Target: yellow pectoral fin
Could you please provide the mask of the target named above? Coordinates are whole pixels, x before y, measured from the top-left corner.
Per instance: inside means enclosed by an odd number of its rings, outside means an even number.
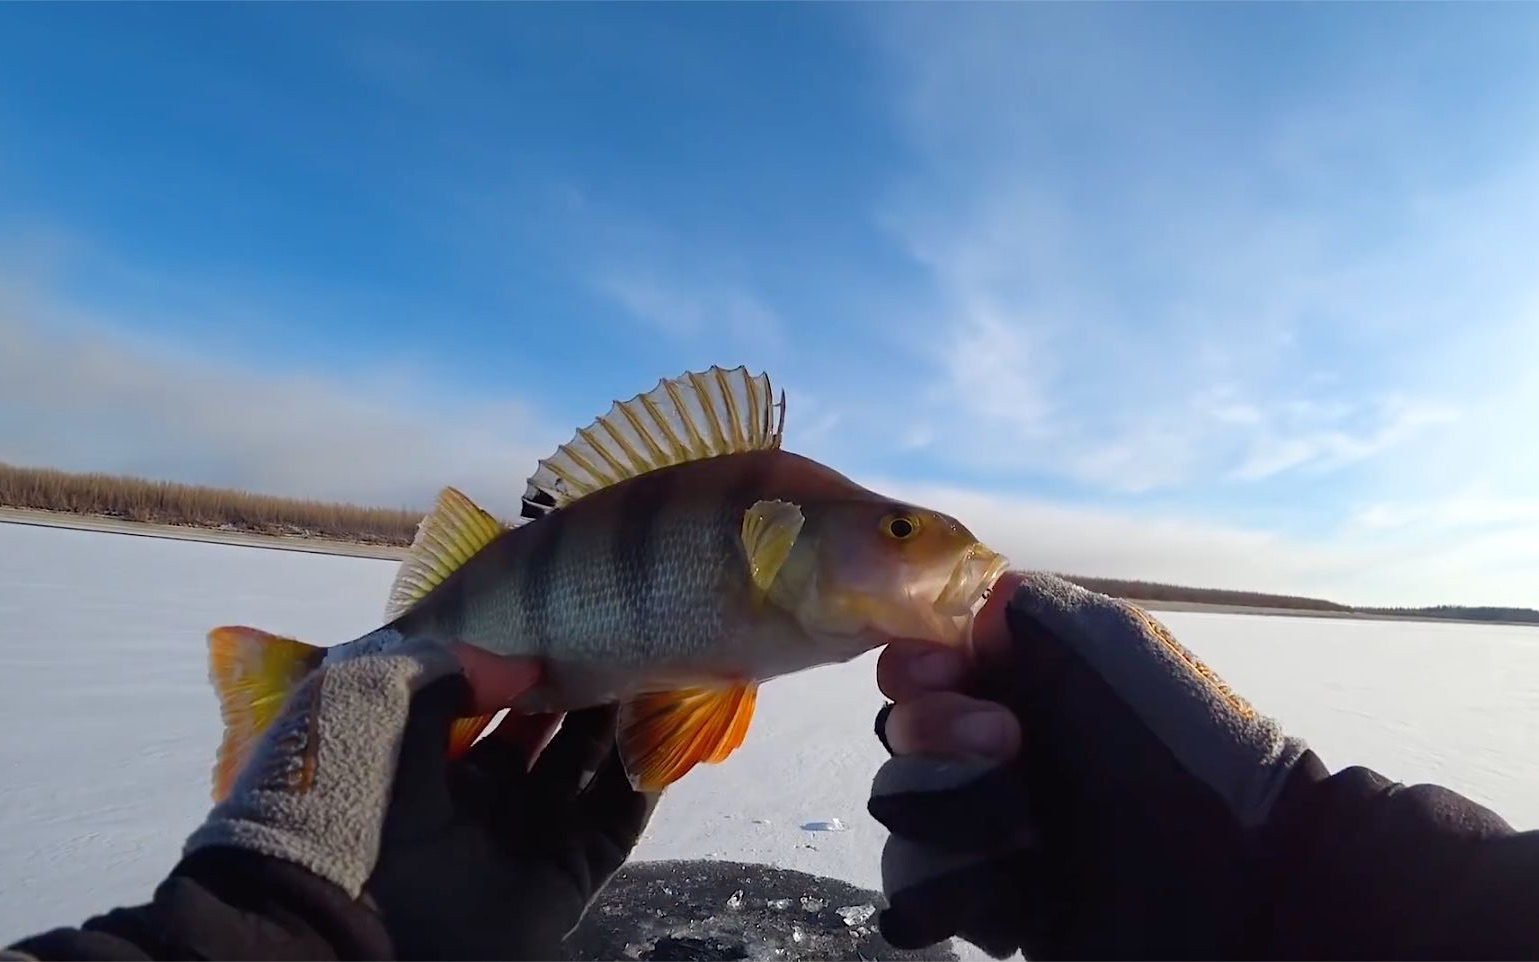
[[[741,529],[741,540],[745,551],[750,572],[758,597],[762,599],[769,591],[789,555],[805,521],[799,506],[783,501],[760,501],[751,506],[744,514]]]
[[[216,757],[212,793],[215,802],[223,800],[261,735],[271,725],[287,698],[309,672],[321,663],[326,649],[252,628],[231,626],[213,629],[208,636],[210,678],[217,696],[224,725],[224,735]]]
[[[656,792],[680,779],[699,763],[715,764],[723,761],[744,742],[752,718],[757,694],[757,684],[737,684],[727,688],[695,688],[644,695],[622,706],[619,721],[619,748],[632,785],[640,791]]]

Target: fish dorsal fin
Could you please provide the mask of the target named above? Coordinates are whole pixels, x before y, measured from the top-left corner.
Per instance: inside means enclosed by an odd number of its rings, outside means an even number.
[[[615,402],[608,413],[581,429],[549,458],[542,459],[535,474],[529,478],[524,500],[525,516],[546,514],[607,486],[671,465],[729,454],[780,447],[784,416],[784,396],[775,401],[767,374],[752,376],[743,365],[730,370],[715,366],[703,372],[690,372],[671,379],[662,379],[654,389],[624,402]]]
[[[384,616],[388,621],[400,616],[507,528],[453,487],[446,487],[440,492],[434,508],[420,523],[406,559],[401,563],[389,593]]]

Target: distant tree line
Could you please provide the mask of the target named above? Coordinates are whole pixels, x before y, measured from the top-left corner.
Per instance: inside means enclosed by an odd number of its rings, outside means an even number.
[[[1250,607],[1350,612],[1354,610],[1348,606],[1316,598],[1248,591],[1190,587],[1134,580],[1115,579],[1074,575],[1060,575],[1065,579],[1093,591],[1133,601],[1185,602]]]
[[[1508,623],[1539,624],[1539,610],[1520,607],[1470,606],[1441,605],[1437,606],[1414,608],[1401,607],[1377,608],[1362,607],[1355,609],[1363,613],[1389,615],[1400,617],[1437,618]]]
[[[375,508],[299,499],[99,473],[77,473],[0,463],[0,506],[264,534],[315,538],[404,547],[411,543],[423,512],[404,509]],[[1539,624],[1539,611],[1527,608],[1441,606],[1418,608],[1354,608],[1323,599],[1249,591],[1189,587],[1136,580],[1067,575],[1061,576],[1088,589],[1132,601],[1193,603],[1246,607]]]

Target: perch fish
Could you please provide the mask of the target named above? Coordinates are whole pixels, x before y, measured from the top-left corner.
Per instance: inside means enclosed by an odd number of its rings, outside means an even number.
[[[613,406],[537,466],[524,491],[527,518],[506,526],[451,487],[444,489],[422,523],[390,589],[382,626],[354,640],[323,648],[249,627],[223,626],[209,632],[210,672],[226,730],[214,766],[213,797],[221,799],[290,691],[311,671],[327,662],[421,638],[470,644],[494,654],[542,659],[542,681],[511,707],[517,712],[556,712],[617,703],[617,743],[633,786],[657,792],[702,762],[719,764],[744,742],[761,683],[789,673],[852,659],[898,636],[951,645],[968,645],[974,615],[1008,562],[948,514],[880,495],[813,460],[782,449],[785,398],[775,401],[767,375],[716,367],[660,381],[654,390]],[[463,754],[496,717],[489,715],[456,721],[448,751]]]

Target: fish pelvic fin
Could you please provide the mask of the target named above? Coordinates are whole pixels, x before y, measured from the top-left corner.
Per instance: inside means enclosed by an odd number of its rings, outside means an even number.
[[[448,758],[453,759],[461,757],[476,741],[496,717],[496,713],[458,719],[451,725],[448,749]]]
[[[218,698],[225,730],[213,770],[212,795],[216,803],[224,799],[250,756],[254,746],[279,713],[290,693],[324,659],[326,649],[252,628],[231,626],[212,629],[208,636],[210,679]]]
[[[526,512],[541,515],[560,508],[598,490],[671,465],[735,453],[779,448],[782,440],[785,404],[783,392],[776,402],[767,374],[750,375],[744,365],[728,370],[715,365],[709,369],[660,380],[655,389],[624,402],[615,401],[609,412],[578,431],[550,457],[540,460],[538,470],[528,479],[524,502]]]
[[[618,724],[619,750],[632,786],[641,792],[657,792],[683,777],[699,763],[718,764],[731,755],[744,741],[753,716],[758,686],[752,683],[738,683],[726,688],[694,688],[647,694],[621,705]]]
[[[446,487],[439,494],[433,509],[418,526],[413,542],[392,583],[385,608],[385,621],[391,621],[407,611],[507,528],[454,487]]]
[[[789,555],[805,521],[802,511],[794,504],[782,501],[760,501],[751,506],[744,514],[741,529],[741,539],[746,555],[750,576],[755,588],[755,598],[761,601],[765,598]]]

